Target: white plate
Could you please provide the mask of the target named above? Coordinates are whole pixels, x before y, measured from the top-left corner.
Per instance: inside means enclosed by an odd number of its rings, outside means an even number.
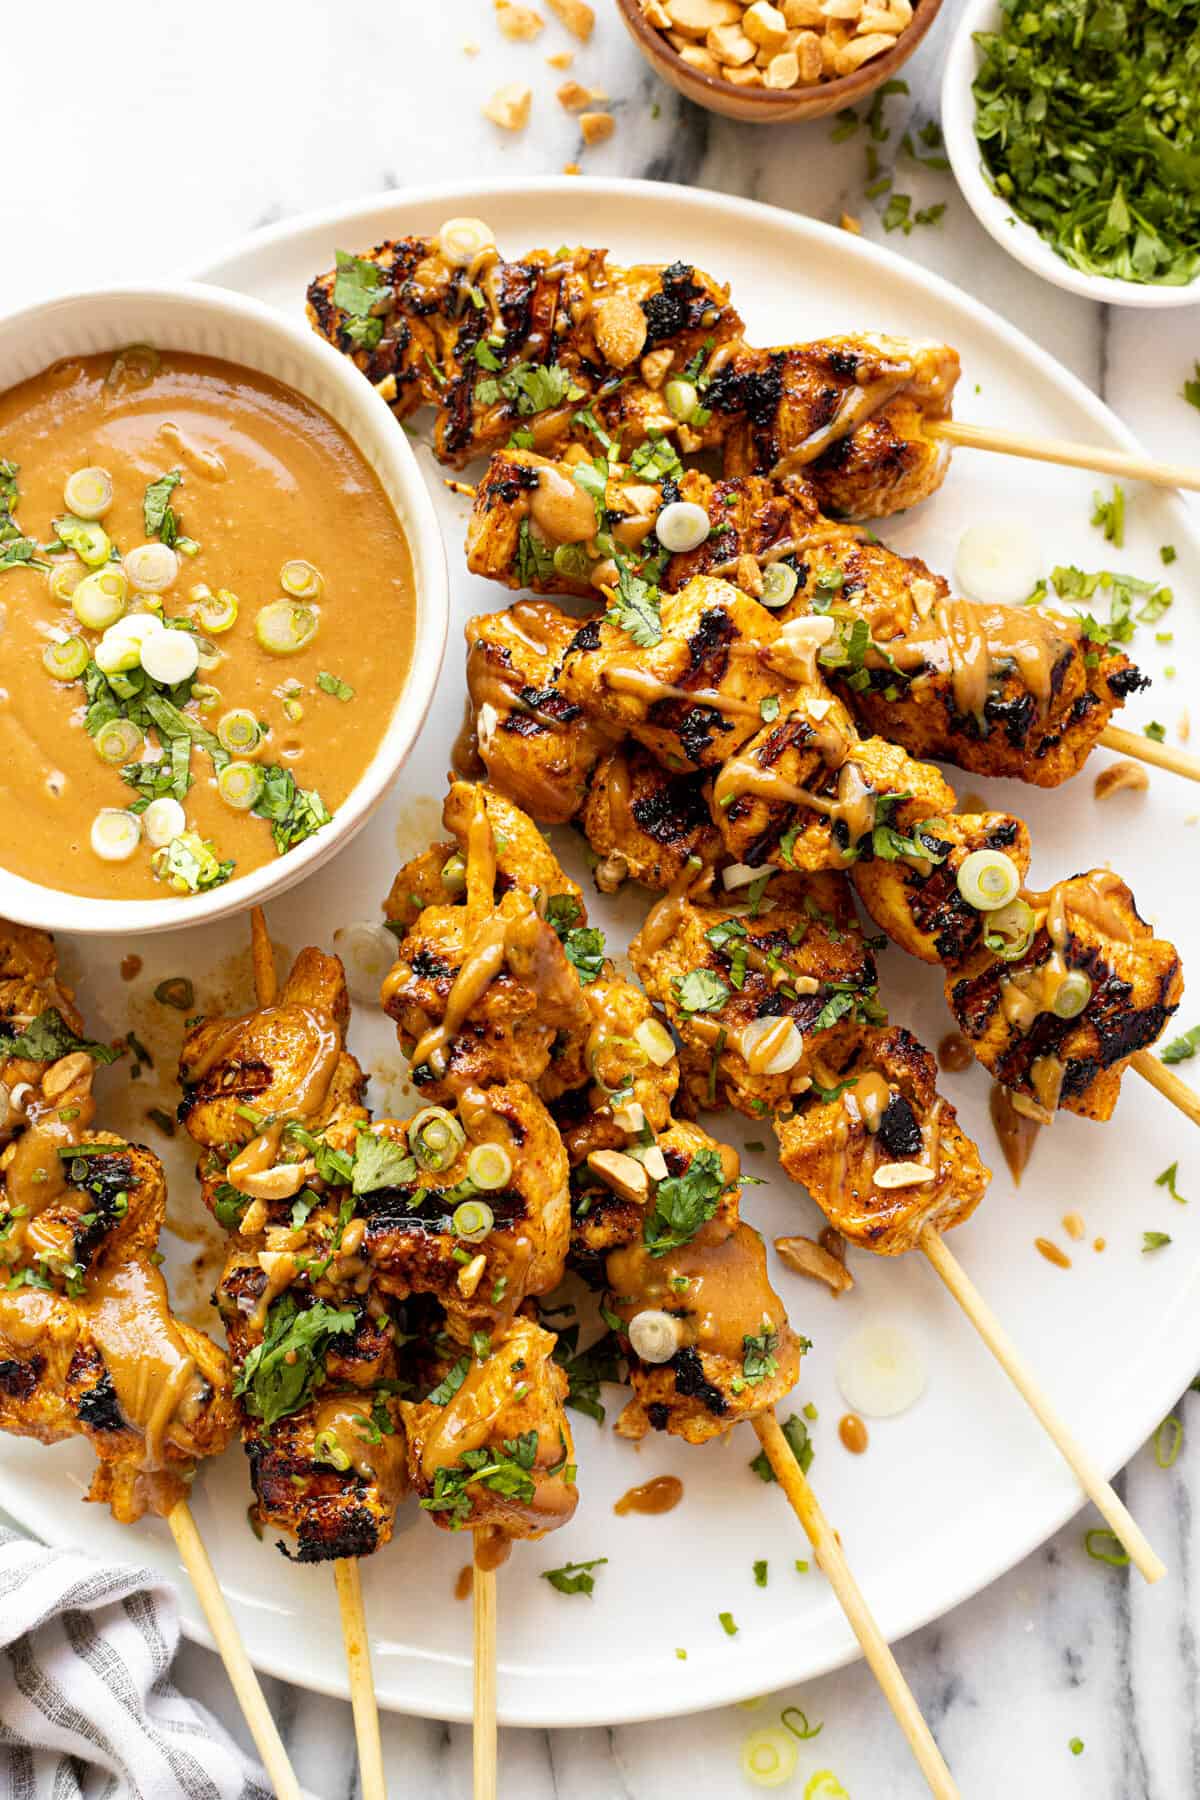
[[[500,1714],[510,1724],[561,1726],[623,1721],[688,1711],[809,1678],[851,1659],[857,1647],[823,1578],[792,1567],[809,1550],[779,1491],[747,1471],[757,1446],[748,1429],[700,1452],[654,1434],[638,1451],[576,1414],[582,1505],[566,1531],[518,1549],[500,1577]],[[982,1587],[1051,1534],[1081,1503],[1071,1476],[923,1262],[854,1256],[855,1291],[839,1301],[774,1265],[796,1327],[815,1341],[796,1398],[819,1408],[812,1479],[885,1633],[895,1639]],[[380,197],[338,214],[275,228],[246,241],[203,273],[298,314],[309,277],[331,264],[335,246],[358,250],[457,213],[486,215],[509,251],[584,238],[632,261],[687,258],[730,280],[753,342],[769,343],[864,327],[947,338],[963,352],[960,414],[1037,433],[1129,447],[1131,438],[1073,376],[964,294],[856,238],[760,205],[661,185],[574,180]],[[1154,1427],[1200,1363],[1200,1167],[1194,1130],[1133,1075],[1108,1130],[1063,1115],[1041,1143],[1019,1195],[1005,1174],[953,1246],[1039,1369],[1055,1401],[1106,1470],[1116,1469]],[[1175,543],[1174,588],[1185,597],[1200,581],[1200,548],[1178,503],[1156,491],[1130,495],[1127,549],[1116,554],[1088,524],[1092,480],[1081,474],[963,452],[935,501],[887,527],[888,540],[948,570],[960,531],[979,518],[1018,518],[1040,535],[1047,561],[1157,573],[1159,544]],[[1096,804],[1087,774],[1057,794],[958,776],[958,787],[1020,810],[1034,827],[1036,885],[1112,857],[1132,878],[1144,910],[1197,955],[1195,790],[1157,773],[1147,794]],[[450,1596],[469,1547],[408,1509],[393,1547],[363,1565],[377,1689],[384,1705],[447,1719],[470,1716],[471,1609]],[[257,1664],[308,1688],[347,1692],[331,1572],[290,1566],[245,1529],[246,1472],[236,1451],[201,1474],[195,1512]],[[292,948],[330,940],[337,923],[374,914],[399,859],[432,836],[464,686],[453,626],[437,704],[397,788],[343,857],[272,907],[274,935]],[[0,1452],[0,1504],[52,1539],[179,1569],[167,1532],[156,1523],[123,1532],[98,1508],[83,1515],[68,1500],[87,1483],[90,1452],[5,1441]],[[144,997],[157,979],[186,966],[208,1004],[246,953],[240,927],[226,922],[184,937],[90,948],[83,1001],[94,1029],[121,1029],[132,992],[139,1034],[181,1028]],[[853,1458],[838,1445],[834,1366],[838,1344],[868,1318],[901,1322],[925,1347],[930,1386],[912,1413],[873,1425],[867,1455]],[[936,973],[888,950],[881,975],[893,1013],[934,1044],[948,1027]],[[504,603],[504,594],[465,575],[460,550],[467,503],[447,495],[426,449],[421,451],[448,532],[454,621]],[[778,1177],[746,1193],[746,1215],[769,1236],[819,1224],[808,1198]],[[377,1106],[402,1067],[388,1022],[360,1006],[351,1041],[372,1071]],[[685,1501],[669,1518],[613,1517],[612,1503],[629,1485],[667,1471],[684,1479]],[[608,1555],[592,1599],[560,1596],[538,1574],[565,1561]],[[1176,640],[1165,653],[1143,627],[1138,659],[1187,667],[1196,631],[1183,598],[1165,624]],[[988,1153],[985,1075],[976,1069],[945,1084]],[[173,1214],[203,1230],[184,1145],[173,1145]],[[1157,715],[1173,730],[1184,696],[1165,682],[1130,710],[1136,723]],[[640,910],[632,895],[593,911],[621,945]],[[1152,1178],[1176,1158],[1191,1209],[1176,1206]],[[1032,1247],[1041,1233],[1067,1246],[1075,1266],[1053,1268]],[[196,1246],[165,1237],[177,1294]],[[147,958],[137,982],[123,986],[114,965],[131,948]],[[1068,1208],[1084,1215],[1088,1240],[1071,1245],[1059,1223]],[[1143,1257],[1143,1229],[1170,1231],[1172,1247]],[[751,1563],[769,1559],[769,1587],[756,1588]],[[570,833],[561,833],[576,874],[586,866]],[[730,1139],[769,1137],[730,1118]],[[139,1089],[107,1076],[126,1109]],[[730,1609],[740,1632],[726,1638],[716,1615]],[[749,1169],[772,1177],[772,1159],[749,1154]],[[204,1636],[184,1583],[187,1628]],[[623,1395],[606,1389],[612,1422]]]

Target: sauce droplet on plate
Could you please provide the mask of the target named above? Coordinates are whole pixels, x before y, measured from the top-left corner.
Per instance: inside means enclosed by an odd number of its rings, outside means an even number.
[[[1067,1213],[1062,1220],[1063,1227],[1071,1238],[1076,1241],[1080,1241],[1086,1236],[1086,1228],[1081,1215],[1077,1212],[1072,1211]]]
[[[992,1087],[989,1103],[989,1110],[998,1141],[1015,1184],[1019,1186],[1021,1176],[1031,1157],[1040,1127],[1035,1121],[1016,1111],[1006,1089],[997,1084]]]
[[[868,1448],[869,1438],[867,1428],[862,1419],[854,1413],[846,1413],[839,1422],[838,1429],[839,1438],[844,1447],[853,1454],[860,1455]]]
[[[1034,1240],[1035,1246],[1043,1257],[1052,1264],[1060,1268],[1066,1269],[1071,1267],[1071,1261],[1064,1251],[1051,1241],[1043,1237],[1039,1237]]]
[[[459,1601],[464,1601],[471,1595],[473,1584],[473,1572],[472,1565],[468,1564],[461,1568],[455,1582],[454,1591],[454,1598]]]
[[[659,1515],[673,1510],[683,1498],[683,1483],[679,1478],[669,1475],[663,1475],[629,1489],[614,1505],[613,1510],[617,1515],[625,1515],[632,1512],[654,1515]]]
[[[961,1033],[951,1032],[942,1039],[938,1046],[938,1061],[942,1069],[951,1072],[961,1072],[967,1069],[974,1060],[973,1050],[968,1039]]]

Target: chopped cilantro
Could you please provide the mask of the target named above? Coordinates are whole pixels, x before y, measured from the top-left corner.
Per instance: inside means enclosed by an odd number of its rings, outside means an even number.
[[[1158,1250],[1170,1244],[1172,1240],[1169,1235],[1159,1231],[1143,1231],[1143,1254]]]
[[[247,1354],[236,1379],[234,1393],[245,1398],[246,1409],[267,1428],[305,1405],[324,1378],[324,1353],[332,1337],[354,1331],[357,1316],[353,1308],[336,1309],[319,1300],[302,1311],[294,1295],[287,1293],[269,1307],[263,1339]]]
[[[670,1175],[657,1182],[653,1209],[644,1220],[643,1237],[653,1256],[661,1256],[690,1242],[705,1223],[714,1216],[719,1198],[726,1184],[719,1154],[714,1150],[706,1148],[697,1152],[682,1175]]]
[[[765,1588],[768,1584],[768,1562],[764,1559],[754,1560],[753,1567],[753,1572],[755,1583],[758,1587]]]
[[[351,1184],[354,1195],[370,1193],[382,1189],[404,1187],[415,1181],[417,1173],[416,1160],[409,1153],[405,1145],[381,1133],[360,1129],[357,1136]]]
[[[703,1013],[719,1010],[729,997],[731,990],[725,981],[713,971],[702,968],[689,971],[686,975],[673,978],[672,985],[677,1002],[685,1014]]]
[[[807,1427],[798,1415],[792,1414],[782,1426],[783,1434],[802,1472],[806,1474],[810,1468],[814,1457],[814,1450]],[[772,1482],[777,1479],[764,1449],[748,1465],[765,1482]]]
[[[634,573],[627,559],[618,552],[615,558],[618,568],[618,581],[615,599],[606,616],[609,621],[626,632],[639,647],[652,648],[663,640],[659,589],[655,584]]]
[[[718,1614],[719,1621],[726,1635],[730,1637],[736,1636],[739,1629],[735,1622],[731,1613],[727,1611],[723,1611]]]
[[[317,674],[316,683],[319,689],[342,702],[349,702],[355,698],[355,689],[347,683],[331,673],[322,670]]]
[[[1168,1065],[1191,1059],[1200,1049],[1200,1026],[1199,1024],[1167,1044],[1161,1054],[1161,1060]]]
[[[68,1054],[83,1051],[99,1063],[109,1064],[117,1060],[120,1053],[107,1045],[81,1038],[67,1025],[57,1008],[46,1008],[24,1029],[12,1030],[7,1020],[0,1028],[0,1058],[10,1058],[45,1063],[53,1062]]]
[[[179,521],[170,504],[170,499],[174,489],[183,482],[182,472],[176,468],[147,485],[143,501],[144,524],[147,537],[157,537],[167,546],[174,546],[180,535]]]
[[[578,927],[567,931],[562,938],[563,946],[567,959],[575,969],[582,983],[586,985],[596,980],[602,974],[606,954],[605,939],[602,931],[594,927]]]
[[[1178,1161],[1175,1161],[1155,1178],[1155,1186],[1165,1187],[1172,1198],[1180,1204],[1187,1204],[1187,1199],[1177,1190]]]
[[[591,1571],[608,1563],[608,1557],[600,1557],[589,1561],[576,1563],[570,1562],[557,1569],[541,1571],[541,1577],[559,1592],[571,1595],[579,1593],[591,1595],[594,1589],[595,1581]]]

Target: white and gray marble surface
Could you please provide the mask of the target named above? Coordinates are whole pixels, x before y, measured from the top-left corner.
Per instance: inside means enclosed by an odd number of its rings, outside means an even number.
[[[389,5],[335,5],[326,0],[215,0],[194,8],[128,0],[100,10],[82,0],[4,8],[2,51],[6,169],[0,197],[0,308],[6,311],[73,287],[149,278],[194,267],[241,234],[292,215],[408,183],[552,173],[577,160],[589,175],[637,175],[744,195],[833,221],[849,210],[872,239],[885,239],[874,205],[863,197],[861,140],[832,145],[828,122],[759,130],[690,109],[647,71],[606,0],[591,45],[575,47],[552,18],[536,45],[507,44],[495,27],[491,0],[393,0]],[[1185,1800],[1200,1795],[1200,1699],[1194,1566],[1200,1547],[1191,1496],[1200,1482],[1200,1404],[1187,1395],[1179,1408],[1188,1432],[1175,1468],[1165,1473],[1144,1449],[1118,1483],[1172,1571],[1158,1590],[1084,1557],[1079,1519],[1001,1581],[902,1644],[901,1661],[966,1795],[978,1800],[1079,1796],[1079,1800]],[[734,1708],[656,1724],[502,1735],[501,1792],[528,1800],[711,1800],[750,1791],[737,1766],[743,1736],[793,1701],[825,1727],[801,1758],[796,1795],[813,1769],[832,1767],[855,1800],[900,1800],[926,1792],[872,1679],[861,1664],[784,1694],[754,1713]],[[949,202],[943,224],[885,240],[997,308],[1080,374],[1161,457],[1200,463],[1200,420],[1179,394],[1200,348],[1200,307],[1153,313],[1099,307],[1048,286],[1007,258],[974,223],[948,175],[914,170],[915,205]],[[321,1800],[342,1800],[356,1791],[350,1707],[271,1681],[266,1688],[303,1782]],[[393,1796],[466,1796],[470,1790],[470,1729],[389,1716],[383,1732]],[[608,144],[583,151],[575,122],[557,104],[546,54],[577,48],[573,76],[610,94],[618,128]],[[894,102],[893,151],[908,112],[935,116],[941,63],[958,5],[947,0],[942,17],[908,68],[911,96]],[[220,1666],[207,1651],[185,1647],[176,1678],[245,1736]],[[481,102],[503,81],[525,80],[536,96],[528,130],[509,137],[480,117]],[[587,190],[578,188],[578,235],[586,240]]]

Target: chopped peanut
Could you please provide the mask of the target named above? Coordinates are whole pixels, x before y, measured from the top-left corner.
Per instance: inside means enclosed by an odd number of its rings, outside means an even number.
[[[642,354],[648,331],[648,320],[639,303],[628,294],[617,294],[599,302],[594,308],[593,315],[596,343],[606,362],[615,369],[625,369]]]
[[[602,89],[590,89],[573,80],[561,85],[557,91],[557,100],[568,112],[580,112],[586,110],[596,101],[602,101],[608,97]]]
[[[1148,772],[1144,766],[1129,759],[1121,759],[1103,770],[1095,777],[1094,792],[1096,799],[1102,800],[1119,791],[1145,791],[1149,786]]]
[[[579,115],[579,125],[585,144],[591,145],[603,142],[612,136],[615,126],[615,122],[611,114],[604,112],[586,112]]]
[[[762,48],[773,50],[780,48],[785,41],[788,28],[784,15],[767,0],[753,0],[752,4],[747,8],[742,21],[742,27],[746,35]]]
[[[855,235],[862,235],[862,227],[859,220],[846,212],[842,212],[839,222],[840,228]]]
[[[748,87],[762,85],[762,73],[756,66],[748,65],[740,67],[723,67],[720,72],[722,79],[736,86]]]
[[[888,33],[874,33],[852,38],[838,53],[834,66],[840,76],[854,72],[869,60],[894,48],[897,37]]]
[[[485,1254],[479,1253],[466,1264],[459,1268],[456,1281],[460,1293],[467,1299],[471,1299],[478,1288],[487,1267],[487,1259]]]
[[[725,25],[711,28],[705,40],[706,47],[719,63],[724,64],[727,72],[730,67],[739,67],[753,60],[756,53],[755,42],[736,25]]]
[[[520,42],[530,41],[538,36],[545,26],[541,15],[531,8],[517,3],[513,0],[496,0],[496,13],[498,26],[503,35],[511,41]]]
[[[671,21],[661,0],[644,0],[643,10],[648,21],[658,29],[665,31],[670,29]]]
[[[796,33],[796,42],[793,48],[799,67],[799,83],[806,85],[819,81],[822,70],[821,39],[816,32],[804,30]]]
[[[741,17],[741,9],[735,0],[665,0],[665,9],[675,29],[691,37],[704,38],[708,31],[722,24],[737,23]]]
[[[818,1244],[804,1236],[776,1238],[775,1249],[787,1267],[799,1274],[824,1283],[835,1297],[853,1287],[854,1279],[842,1261]]]
[[[689,44],[679,52],[681,61],[709,76],[720,77],[722,73],[721,67],[707,49],[695,44]]]
[[[552,54],[546,58],[547,65],[563,73],[572,66],[574,59],[574,52],[568,50]]]
[[[649,1196],[649,1176],[645,1167],[635,1159],[622,1152],[610,1150],[598,1150],[590,1153],[587,1158],[588,1168],[622,1198],[639,1203],[645,1203]]]
[[[550,9],[571,34],[585,42],[591,37],[594,26],[595,16],[593,9],[585,0],[547,0]]]
[[[764,80],[766,87],[776,89],[785,89],[797,85],[799,80],[799,61],[794,52],[784,52],[773,57],[766,69]]]
[[[581,166],[576,163],[569,163],[563,166],[563,174],[570,176],[580,175],[582,173]]]
[[[892,48],[912,22],[914,0],[777,0],[650,0],[639,0],[645,18],[660,31],[687,66],[738,87],[764,86],[781,92],[849,74]]]
[[[484,116],[503,129],[515,132],[524,129],[529,119],[532,101],[532,92],[530,88],[518,83],[511,83],[499,88],[483,106]]]
[[[641,375],[647,386],[656,391],[661,387],[674,360],[674,350],[670,347],[663,347],[649,353],[643,357],[639,366]]]

